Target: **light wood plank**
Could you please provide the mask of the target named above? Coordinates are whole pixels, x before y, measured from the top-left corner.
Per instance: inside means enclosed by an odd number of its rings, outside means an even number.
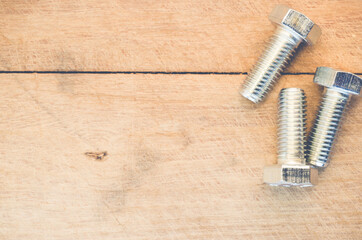
[[[33,70],[38,71],[194,71],[223,71],[248,72],[262,51],[264,44],[272,34],[274,27],[268,20],[268,14],[278,1],[203,0],[198,1],[182,0],[171,1],[165,0],[131,1],[107,0],[103,1],[89,0],[64,0],[40,1],[4,0],[0,3],[0,70],[11,71]],[[309,0],[305,1],[290,0],[282,2],[304,13],[321,26],[323,33],[321,40],[315,47],[305,49],[288,71],[293,72],[314,72],[317,66],[329,66],[353,72],[362,72],[361,62],[362,48],[361,13],[362,5],[360,0],[324,1]]]
[[[240,76],[199,75],[128,75],[0,74],[0,107],[0,154],[1,158],[0,177],[0,239],[12,240],[73,239],[316,239],[358,239],[361,235],[361,160],[362,101],[354,101],[341,131],[331,165],[320,177],[319,185],[311,189],[271,188],[262,184],[262,169],[265,164],[273,164],[276,160],[276,101],[279,90],[283,87],[301,87],[305,89],[309,102],[309,126],[322,91],[312,84],[312,76],[284,76],[265,102],[258,106],[253,105],[240,97],[238,91],[241,81]],[[108,152],[101,160],[96,157],[98,152]]]

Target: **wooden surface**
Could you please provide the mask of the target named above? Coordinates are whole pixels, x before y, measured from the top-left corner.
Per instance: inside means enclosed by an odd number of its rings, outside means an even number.
[[[88,71],[216,71],[247,72],[254,63],[268,38],[275,28],[268,19],[268,15],[278,0],[230,0],[226,1],[214,0],[147,0],[140,1],[112,0],[60,0],[53,1],[19,0],[1,0],[0,5],[0,70],[10,70],[67,71],[71,70]],[[362,31],[361,0],[344,0],[340,1],[312,0],[301,1],[291,0],[281,2],[287,4],[302,12],[319,24],[323,32],[320,42],[314,47],[307,48],[288,71],[295,72],[314,72],[317,66],[332,66],[362,73],[361,59]]]
[[[305,13],[321,25],[323,32],[322,40],[314,47],[305,49],[287,71],[298,75],[284,75],[264,103],[257,106],[240,97],[238,92],[246,75],[214,74],[172,74],[168,71],[207,72],[248,72],[273,29],[266,16],[277,1],[15,1],[0,1],[0,112],[0,240],[126,239],[360,239],[362,219],[361,201],[362,101],[353,99],[335,146],[331,164],[320,176],[318,186],[306,189],[272,188],[262,184],[262,167],[276,162],[276,104],[279,90],[284,87],[301,87],[307,92],[309,128],[323,90],[312,84],[313,75],[302,72],[313,72],[317,66],[326,65],[357,73],[361,73],[361,1],[285,1],[291,6]],[[166,71],[165,74],[119,74],[134,71]],[[54,73],[20,73],[16,71],[50,71]],[[85,75],[78,71],[95,71]],[[61,71],[76,71],[72,75]]]

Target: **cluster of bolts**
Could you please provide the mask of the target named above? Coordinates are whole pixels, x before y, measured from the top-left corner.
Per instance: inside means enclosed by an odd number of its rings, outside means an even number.
[[[285,88],[280,91],[279,97],[278,120],[278,164],[264,167],[264,182],[274,186],[295,186],[306,187],[315,185],[318,180],[318,170],[326,167],[329,162],[329,157],[337,131],[339,127],[344,110],[347,105],[351,95],[360,95],[362,79],[352,73],[335,70],[327,67],[317,67],[313,82],[325,87],[324,94],[308,139],[306,137],[306,97],[304,91],[298,88]],[[291,59],[301,43],[313,44],[317,42],[321,34],[320,28],[306,16],[284,5],[277,5],[268,18],[277,25],[277,30],[270,40],[264,52],[248,76],[240,94],[254,103],[262,101]]]

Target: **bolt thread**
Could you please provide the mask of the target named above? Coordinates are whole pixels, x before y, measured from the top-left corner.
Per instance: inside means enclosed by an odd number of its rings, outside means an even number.
[[[332,148],[334,140],[340,124],[344,110],[348,102],[349,98],[348,94],[338,92],[334,90],[327,88],[324,95],[320,106],[314,123],[308,138],[307,147],[307,160],[309,164],[319,167],[325,167],[328,165],[330,152]]]
[[[265,96],[279,77],[281,73],[289,62],[294,54],[296,49],[302,41],[301,37],[294,34],[279,26],[267,45],[265,50],[247,77],[243,86],[241,93],[241,95],[255,103],[262,101]]]
[[[298,88],[283,88],[279,94],[278,123],[278,164],[305,164],[305,151],[306,129],[306,97],[304,91]]]

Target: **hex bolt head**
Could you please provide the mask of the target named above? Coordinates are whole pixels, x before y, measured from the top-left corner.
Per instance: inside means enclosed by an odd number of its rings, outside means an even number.
[[[271,166],[266,166],[264,169],[264,182],[272,186],[278,186],[289,187],[293,186],[300,187],[310,187],[316,185],[318,181],[318,170],[309,165],[305,165],[299,164],[301,165],[292,164],[294,165],[282,164],[279,164]]]
[[[321,31],[320,27],[307,17],[303,14],[296,11],[284,5],[277,5],[272,11],[269,16],[269,20],[274,23],[282,26],[299,35],[305,41],[309,44],[313,45],[317,42],[321,35]]]
[[[280,76],[282,72],[290,61],[301,42],[305,41],[309,44],[315,44],[321,35],[321,29],[316,24],[303,14],[283,5],[277,5],[271,13],[269,17],[270,20],[278,25],[276,31],[269,41],[263,53],[259,58],[257,62],[246,79],[240,94],[251,101],[255,103],[261,102],[272,87],[274,83]]]
[[[347,105],[351,95],[360,95],[362,83],[362,79],[354,74],[347,72],[340,71],[326,67],[318,67],[315,74],[314,82],[322,86],[326,87],[324,94],[307,142],[307,162],[312,165],[317,167],[324,168],[328,165],[330,160],[329,158],[337,132],[341,124],[342,116]]]

